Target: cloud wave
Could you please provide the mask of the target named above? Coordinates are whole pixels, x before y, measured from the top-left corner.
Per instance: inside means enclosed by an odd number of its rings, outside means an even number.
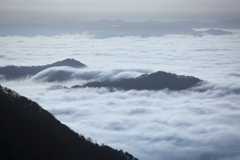
[[[42,71],[35,75],[31,77],[32,80],[37,81],[51,82],[58,81],[78,80],[92,80],[96,81],[113,80],[118,80],[124,78],[134,78],[143,74],[151,72],[151,70],[147,69],[120,69],[106,70],[86,69],[79,69],[68,67],[53,67]]]

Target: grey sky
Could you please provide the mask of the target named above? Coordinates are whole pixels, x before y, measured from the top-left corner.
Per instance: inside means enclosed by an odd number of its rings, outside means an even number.
[[[113,1],[105,0],[38,0],[0,0],[0,22],[44,22],[64,20],[74,20],[78,21],[83,20],[90,20],[104,18],[134,20],[144,20],[148,19],[169,21],[180,20],[189,20],[212,21],[216,21],[228,19],[234,19],[239,18],[240,12],[240,0],[167,0],[169,1],[161,0],[117,0]]]

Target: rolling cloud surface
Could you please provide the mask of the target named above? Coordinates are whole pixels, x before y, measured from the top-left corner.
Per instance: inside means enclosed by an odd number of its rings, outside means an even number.
[[[61,121],[77,132],[91,138],[98,143],[103,143],[127,151],[142,160],[193,160],[207,159],[226,160],[236,160],[240,158],[239,150],[240,146],[240,117],[240,86],[239,82],[240,74],[240,30],[232,30],[233,35],[215,36],[205,35],[200,37],[185,35],[169,35],[161,37],[153,37],[147,38],[133,37],[101,39],[92,39],[84,35],[66,35],[51,37],[38,36],[30,38],[17,36],[9,37],[0,37],[0,58],[1,66],[10,65],[44,65],[68,58],[73,58],[87,65],[89,68],[75,69],[67,67],[56,67],[45,70],[30,78],[20,80],[8,81],[1,80],[1,84],[14,90],[21,94],[30,98],[52,113]],[[109,92],[106,88],[63,89],[50,89],[55,85],[61,85],[69,87],[87,81],[136,77],[144,73],[151,73],[159,70],[184,75],[191,75],[207,81],[201,85],[184,91],[171,91],[166,89],[159,91],[136,91],[134,90]],[[53,74],[60,70],[67,74],[65,81],[55,81]],[[45,81],[49,77],[52,81]]]

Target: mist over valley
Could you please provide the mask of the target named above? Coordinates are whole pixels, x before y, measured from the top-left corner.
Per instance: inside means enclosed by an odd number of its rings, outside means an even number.
[[[91,137],[93,144],[105,144],[115,149],[126,151],[141,160],[196,160],[207,159],[224,160],[228,159],[235,160],[239,159],[240,138],[239,134],[240,112],[240,86],[239,82],[240,74],[240,33],[239,20],[234,20],[204,23],[195,21],[175,22],[146,21],[130,22],[119,20],[100,20],[85,22],[60,22],[36,25],[30,24],[0,24],[0,82],[1,86],[9,88],[39,104],[45,110],[52,114],[59,121],[84,137]]]

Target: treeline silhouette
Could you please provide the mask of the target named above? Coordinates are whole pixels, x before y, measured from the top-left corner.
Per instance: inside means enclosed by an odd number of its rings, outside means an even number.
[[[171,73],[163,72],[164,71],[160,71],[150,74],[144,74],[136,78],[124,79],[122,79],[118,81],[103,81],[99,82],[95,81],[93,82],[89,82],[83,85],[78,85],[72,86],[72,88],[87,87],[101,87],[114,88],[126,90],[134,89],[135,90],[159,90],[167,88],[171,90],[182,90],[187,89],[195,85],[202,80],[199,79],[191,76],[185,76],[181,75],[181,76]]]
[[[78,68],[86,67],[86,65],[74,59],[64,59],[66,60],[56,62],[54,63],[42,66],[16,66],[12,65],[10,66],[0,67],[0,74],[5,76],[3,77],[8,80],[20,78],[23,78],[27,76],[31,76],[36,74],[39,72],[44,70],[48,68],[55,67],[64,66],[68,66]]]
[[[82,135],[76,133],[63,124],[62,124],[52,115],[37,104],[37,103],[15,93],[15,92],[0,85],[0,159],[3,160],[138,160],[130,154],[121,150],[117,150],[105,145],[100,145],[92,142],[90,138],[86,138]]]

